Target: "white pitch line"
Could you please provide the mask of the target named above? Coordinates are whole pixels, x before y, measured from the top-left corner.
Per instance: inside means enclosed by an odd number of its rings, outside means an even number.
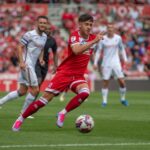
[[[146,146],[150,145],[150,143],[94,143],[96,144],[92,143],[94,144],[90,143],[92,144],[57,144],[41,145],[0,145],[0,148],[23,148],[38,147],[36,148],[41,147],[88,147],[88,146],[93,147],[100,146],[98,147],[103,146],[138,146],[136,145],[141,146]]]

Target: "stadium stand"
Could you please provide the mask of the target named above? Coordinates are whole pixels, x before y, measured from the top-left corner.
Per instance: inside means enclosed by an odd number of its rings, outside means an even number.
[[[36,8],[44,8],[45,11],[47,6],[48,10],[43,12],[50,17],[52,23],[51,26],[53,35],[56,39],[58,46],[59,64],[66,57],[67,53],[67,39],[70,32],[77,28],[77,18],[79,14],[85,13],[89,13],[93,15],[95,19],[95,22],[93,30],[94,33],[98,33],[100,31],[106,31],[105,25],[109,22],[115,22],[118,32],[122,37],[125,45],[128,56],[128,64],[126,68],[124,68],[126,74],[128,78],[150,78],[150,10],[150,0],[136,0],[131,2],[127,1],[125,2],[121,0],[112,0],[108,2],[101,0],[90,0],[86,1],[82,0],[65,0],[61,1],[57,0],[46,0],[42,1],[38,0],[6,0],[1,2],[0,9],[0,73],[17,73],[19,69],[18,66],[18,62],[16,50],[17,44],[22,34],[29,30],[33,28],[33,20],[35,20],[37,16],[41,14],[41,11],[37,11]],[[91,73],[92,68],[90,66],[90,76],[94,79],[100,78],[98,76]],[[45,4],[34,4],[37,3],[42,3],[49,3],[49,5]],[[50,58],[50,65],[52,62]],[[123,3],[125,5],[119,5]],[[38,7],[35,5],[41,5]],[[14,4],[11,3],[18,3]]]

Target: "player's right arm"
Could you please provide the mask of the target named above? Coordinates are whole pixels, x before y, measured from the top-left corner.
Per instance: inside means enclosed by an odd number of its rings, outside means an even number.
[[[97,46],[97,47],[94,59],[94,63],[93,68],[96,70],[98,67],[98,62],[100,58],[101,52],[103,48],[103,45],[102,41],[100,41]]]
[[[24,49],[27,48],[28,44],[30,41],[30,39],[31,37],[29,32],[26,32],[22,37],[20,40],[20,42],[17,48],[18,52],[18,56],[20,69],[24,69],[23,70],[26,68],[26,65],[23,59],[23,57]]]
[[[96,38],[91,41],[84,44],[81,44],[79,43],[71,45],[73,53],[77,55],[82,53],[91,47],[98,42],[103,38],[103,33],[99,33],[99,34],[96,35],[98,36],[94,37]]]
[[[25,62],[23,60],[23,53],[24,45],[23,45],[19,43],[17,50],[18,50],[18,56],[20,69],[24,70],[26,66]]]

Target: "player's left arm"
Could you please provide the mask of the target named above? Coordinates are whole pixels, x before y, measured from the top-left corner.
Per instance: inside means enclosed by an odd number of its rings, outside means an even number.
[[[124,63],[127,63],[127,57],[125,49],[121,38],[120,36],[119,43],[119,49],[123,59]]]
[[[94,63],[93,68],[96,70],[98,67],[98,61],[100,60],[100,56],[103,48],[103,44],[102,41],[99,41],[99,42],[96,47],[96,50],[94,59]]]
[[[39,61],[42,67],[43,66],[45,65],[44,56],[44,47],[41,51],[39,58]]]

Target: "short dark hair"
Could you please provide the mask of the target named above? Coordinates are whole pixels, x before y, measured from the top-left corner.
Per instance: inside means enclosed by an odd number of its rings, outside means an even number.
[[[42,19],[46,19],[48,22],[48,17],[46,16],[38,16],[37,19],[37,21],[42,18]]]
[[[94,20],[92,16],[88,14],[83,14],[79,17],[78,21],[81,22],[89,21],[93,22]]]

